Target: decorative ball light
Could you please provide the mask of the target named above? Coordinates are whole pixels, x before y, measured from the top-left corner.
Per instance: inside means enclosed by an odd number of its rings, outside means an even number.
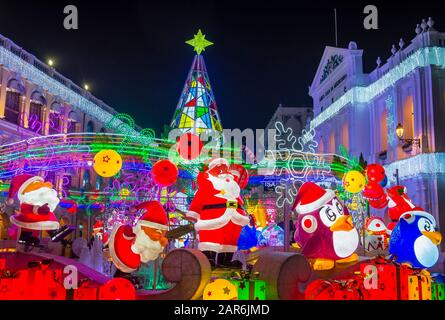
[[[182,135],[177,139],[176,147],[177,151],[181,158],[188,160],[192,160],[198,157],[201,153],[203,147],[203,143],[197,134],[190,133],[186,133]]]
[[[379,183],[383,181],[384,180],[386,176],[385,174],[385,170],[381,165],[377,164],[371,164],[366,167],[366,175],[368,179],[368,181],[373,182]]]
[[[203,300],[238,300],[238,295],[236,286],[229,281],[225,279],[217,279],[207,284],[204,290],[203,296]]]
[[[136,291],[134,285],[128,280],[124,278],[113,278],[100,288],[99,293],[99,300],[136,300]]]
[[[347,172],[344,177],[343,180],[343,185],[346,191],[353,194],[357,193],[361,191],[362,191],[366,184],[366,181],[364,175],[358,171],[354,170],[350,170],[352,171]]]
[[[179,172],[177,166],[171,161],[167,159],[163,159],[165,160],[160,160],[155,163],[152,168],[151,173],[152,178],[155,183],[160,186],[164,187],[168,187],[174,184],[177,180]]]
[[[102,177],[108,178],[116,175],[121,170],[122,166],[122,157],[114,150],[102,150],[96,154],[93,161],[93,168],[98,175]]]

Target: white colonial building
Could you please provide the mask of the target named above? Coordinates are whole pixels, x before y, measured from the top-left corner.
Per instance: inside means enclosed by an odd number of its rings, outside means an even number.
[[[317,131],[320,153],[337,153],[340,145],[344,145],[351,154],[358,157],[362,152],[368,163],[379,163],[385,166],[390,185],[394,185],[397,179],[408,188],[408,193],[415,203],[423,207],[436,217],[438,224],[445,224],[445,34],[435,30],[432,18],[417,25],[415,38],[405,43],[402,38],[391,49],[391,55],[385,62],[379,56],[376,68],[370,73],[363,72],[362,51],[355,42],[350,42],[348,48],[326,47],[314,79],[309,89],[309,94],[313,98],[314,116],[309,126]],[[396,129],[399,123],[403,126],[403,141],[396,134]],[[384,212],[375,212],[382,216]]]

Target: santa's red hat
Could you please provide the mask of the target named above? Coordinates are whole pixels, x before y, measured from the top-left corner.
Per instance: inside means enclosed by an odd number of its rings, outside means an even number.
[[[237,182],[241,189],[243,189],[247,184],[249,179],[249,175],[246,169],[240,164],[231,164],[229,168],[230,172],[234,177],[236,182]]]
[[[299,190],[295,199],[292,210],[296,210],[297,213],[302,214],[313,212],[331,200],[335,197],[335,193],[333,190],[327,189],[326,190],[311,182],[305,182]]]
[[[163,230],[168,230],[168,222],[167,215],[164,209],[160,203],[156,201],[150,201],[144,202],[139,204],[136,208],[145,210],[145,212],[142,216],[137,223],[137,225],[142,226]]]
[[[103,222],[101,220],[97,220],[94,225],[93,228],[94,231],[98,231],[103,230]]]
[[[209,171],[217,166],[222,166],[220,165],[227,166],[228,168],[229,164],[228,161],[226,159],[222,158],[216,158],[212,160],[211,160],[208,166]]]
[[[14,202],[14,198],[17,193],[17,195],[19,199],[20,200],[23,194],[23,191],[32,183],[38,181],[42,182],[44,181],[42,177],[38,176],[34,176],[27,174],[22,174],[16,176],[12,178],[9,189],[7,202],[8,204],[12,204]]]

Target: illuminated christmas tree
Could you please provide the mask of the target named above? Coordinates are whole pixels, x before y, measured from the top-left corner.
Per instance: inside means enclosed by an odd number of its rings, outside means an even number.
[[[222,132],[222,128],[217,109],[216,103],[209,80],[208,74],[205,66],[204,59],[201,53],[208,46],[214,44],[206,39],[200,29],[193,39],[185,42],[193,47],[196,53],[182,92],[170,126],[172,128],[178,128],[185,132],[190,132],[198,134],[204,132],[213,131]]]

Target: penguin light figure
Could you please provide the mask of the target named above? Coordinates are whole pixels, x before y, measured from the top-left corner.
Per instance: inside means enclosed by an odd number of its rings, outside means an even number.
[[[358,233],[352,222],[352,218],[347,209],[335,195],[334,191],[329,189],[324,189],[311,182],[305,182],[298,192],[293,207],[299,215],[296,227],[295,240],[303,255],[312,260],[314,270],[327,270],[331,269],[335,266],[335,262],[342,263],[352,262],[358,260],[358,256],[355,252],[359,243],[359,238]]]
[[[441,233],[436,230],[436,221],[432,215],[423,211],[410,211],[403,214],[391,233],[389,248],[389,253],[394,257],[396,262],[408,264],[415,268],[419,268],[423,269],[431,267],[438,261],[439,255],[439,250],[438,246],[442,239]]]

